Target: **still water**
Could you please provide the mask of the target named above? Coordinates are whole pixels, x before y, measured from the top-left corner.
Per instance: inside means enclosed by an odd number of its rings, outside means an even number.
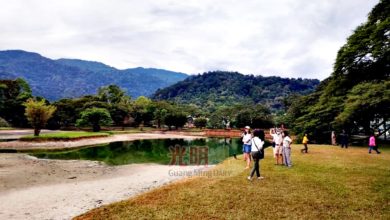
[[[50,152],[42,152],[29,154],[39,158],[73,160],[88,160],[101,161],[109,165],[120,165],[138,163],[155,163],[167,165],[191,165],[216,164],[231,156],[242,153],[241,143],[240,139],[224,138],[207,138],[205,139],[197,139],[193,140],[175,139],[142,140],[119,142],[114,142],[107,144],[94,146],[73,150]]]

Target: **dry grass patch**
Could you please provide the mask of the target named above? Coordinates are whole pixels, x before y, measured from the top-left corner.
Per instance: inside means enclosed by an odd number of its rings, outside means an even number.
[[[156,189],[131,199],[98,208],[76,218],[77,219],[252,219],[256,218],[269,219],[282,218],[305,219],[390,219],[390,150],[382,149],[383,153],[379,155],[373,154],[369,155],[366,148],[356,148],[342,149],[331,146],[310,146],[308,154],[301,154],[299,150],[301,146],[294,145],[292,158],[294,166],[290,169],[280,166],[275,166],[271,153],[272,149],[266,149],[266,158],[261,163],[261,172],[266,178],[260,181],[256,180],[250,182],[246,179],[249,171],[243,169],[245,165],[241,157],[237,160],[229,159],[216,167],[217,170],[231,171],[231,176],[195,177]]]

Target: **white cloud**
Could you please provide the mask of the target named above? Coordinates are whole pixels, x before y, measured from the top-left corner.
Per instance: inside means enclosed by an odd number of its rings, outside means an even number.
[[[53,0],[0,0],[0,50],[11,49],[20,49],[37,52],[51,58],[76,58],[99,61],[120,68],[127,68],[139,66],[161,68],[189,73],[199,73],[216,69],[238,71],[247,74],[277,75],[285,77],[306,77],[323,79],[330,75],[337,51],[344,43],[355,27],[365,21],[368,13],[379,0],[326,0],[320,1],[298,0],[280,0],[276,1],[256,0],[145,0],[141,1],[131,0],[69,0],[65,1]]]

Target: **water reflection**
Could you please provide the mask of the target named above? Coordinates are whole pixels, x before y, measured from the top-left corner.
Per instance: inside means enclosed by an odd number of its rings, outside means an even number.
[[[108,144],[68,151],[35,153],[36,154],[30,154],[39,158],[54,159],[90,160],[102,161],[109,165],[119,165],[137,163],[155,163],[169,165],[172,161],[173,157],[178,157],[182,156],[183,163],[190,165],[195,165],[194,162],[201,164],[216,164],[231,156],[241,153],[241,144],[239,139],[223,138],[209,138],[205,139],[197,139],[193,140],[175,139],[142,140],[119,142],[113,142]],[[172,150],[175,146],[179,146],[183,148],[184,153],[181,155],[174,155]],[[201,154],[207,147],[207,160],[202,160],[202,155],[197,155],[196,153]],[[200,160],[195,160],[197,158]]]

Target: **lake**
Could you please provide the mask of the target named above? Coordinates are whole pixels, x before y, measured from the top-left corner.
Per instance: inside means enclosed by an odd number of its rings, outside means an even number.
[[[154,163],[166,165],[210,165],[219,163],[229,157],[242,153],[241,139],[236,138],[205,138],[201,139],[190,140],[180,139],[166,139],[144,140],[117,142],[113,142],[108,144],[93,146],[89,146],[84,148],[71,150],[50,152],[29,153],[30,155],[46,159],[81,160],[86,160],[101,161],[109,165],[119,165],[139,163]]]

